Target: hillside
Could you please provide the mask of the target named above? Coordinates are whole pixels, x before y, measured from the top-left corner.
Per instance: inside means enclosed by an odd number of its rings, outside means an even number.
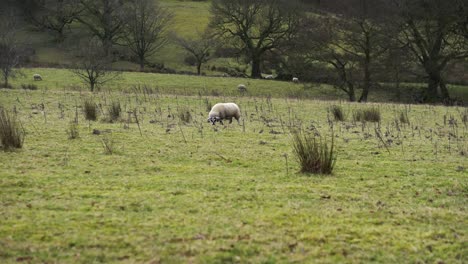
[[[75,23],[71,28],[73,32],[69,33],[68,37],[62,45],[54,42],[54,36],[47,32],[39,31],[31,26],[25,25],[21,32],[21,38],[24,42],[29,44],[30,48],[34,49],[35,53],[28,64],[38,66],[45,66],[66,65],[72,62],[73,58],[70,54],[70,48],[66,48],[82,37],[83,31],[80,25]],[[173,22],[170,27],[172,32],[184,37],[195,37],[198,32],[203,32],[209,20],[209,2],[197,1],[160,0],[160,5],[168,9],[173,15]],[[164,66],[179,71],[184,71],[195,72],[194,68],[189,66],[184,63],[185,51],[173,42],[170,42],[151,58],[151,62],[166,65]],[[136,64],[126,61],[117,61],[114,66],[123,70],[137,70],[138,66]],[[204,66],[204,72],[209,71],[210,63]],[[224,64],[223,61],[218,63]]]

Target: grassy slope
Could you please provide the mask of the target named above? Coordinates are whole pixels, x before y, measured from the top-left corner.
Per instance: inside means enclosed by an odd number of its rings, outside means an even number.
[[[182,37],[196,37],[199,32],[203,32],[209,20],[209,2],[177,1],[179,0],[160,0],[160,5],[168,9],[174,16],[172,25],[169,29]],[[65,48],[61,48],[54,42],[53,35],[43,32],[37,31],[30,27],[26,27],[20,36],[26,43],[30,43],[36,50],[36,54],[33,58],[33,61],[40,64],[69,64],[73,59]],[[163,63],[167,67],[175,69],[179,71],[188,71],[195,72],[194,67],[187,66],[184,62],[185,53],[183,49],[171,42],[152,57],[150,61],[158,63]],[[133,63],[127,62],[118,62],[115,66],[125,69],[138,70],[139,66]],[[76,25],[72,25],[74,30],[80,30],[80,26]],[[208,69],[204,71],[210,73]],[[72,40],[67,42],[73,42]]]
[[[464,263],[467,255],[467,183],[466,158],[459,151],[467,151],[468,130],[461,120],[467,108],[378,104],[384,116],[380,128],[389,147],[389,154],[375,136],[376,125],[348,122],[334,123],[338,160],[333,176],[308,176],[297,174],[298,166],[292,156],[288,126],[300,126],[306,131],[326,135],[330,133],[327,109],[334,102],[230,96],[231,92],[222,90],[226,97],[191,97],[160,94],[148,96],[138,93],[109,92],[94,94],[63,89],[62,85],[74,83],[67,71],[49,71],[39,91],[0,90],[0,104],[9,109],[15,108],[27,134],[24,149],[14,152],[0,153],[0,215],[0,262],[117,262],[170,262],[313,262],[429,262]],[[135,73],[125,75],[119,85],[123,88],[136,80],[148,80],[165,87],[174,84],[170,90],[189,87],[192,94],[203,93],[202,85],[206,80],[208,89],[223,89],[230,78],[198,78],[187,76],[145,75]],[[207,110],[206,101],[212,104],[224,100],[237,102],[243,111],[245,130],[236,125],[214,128],[206,123]],[[123,122],[111,123],[84,121],[80,106],[82,100],[91,96],[105,111],[111,101],[119,100],[125,108]],[[80,139],[69,140],[65,132],[78,111]],[[396,126],[394,120],[402,110],[407,110],[412,125]],[[112,138],[117,154],[104,155],[101,139]],[[188,108],[194,118],[190,124],[179,123],[177,112]],[[127,125],[128,112],[137,108],[142,136],[134,120]],[[259,81],[250,86],[279,84],[272,90],[279,93],[290,84]],[[367,106],[342,103],[350,118],[353,109]],[[111,132],[98,136],[91,133],[93,129]],[[286,174],[284,154],[288,155],[289,168]],[[234,79],[227,87],[232,87],[238,80]],[[454,117],[453,126],[447,120]]]
[[[173,31],[180,36],[190,38],[195,38],[205,30],[205,28],[209,21],[210,15],[209,8],[210,2],[200,2],[167,0],[165,1],[161,1],[161,5],[174,13],[174,23],[171,29]],[[194,67],[187,66],[184,62],[185,51],[176,45],[172,44],[164,47],[153,59],[161,63],[164,62],[167,67],[193,72],[195,71]]]

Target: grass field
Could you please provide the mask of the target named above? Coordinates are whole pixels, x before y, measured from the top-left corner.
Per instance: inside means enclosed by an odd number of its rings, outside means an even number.
[[[300,98],[334,100],[348,100],[345,94],[329,85],[308,83],[296,84],[290,82],[241,78],[209,77],[204,76],[161,74],[134,72],[124,72],[115,80],[105,85],[102,90],[125,90],[132,92],[146,88],[166,94],[191,96],[192,95],[236,96],[240,94],[237,88],[238,84],[244,84],[249,88],[245,96],[257,96],[282,98],[286,97],[293,98]],[[34,84],[42,90],[69,90],[84,91],[88,90],[87,85],[66,69],[40,68],[21,69],[22,76],[10,82],[14,87],[19,88],[23,85]],[[390,87],[386,87],[370,91],[369,101],[378,102],[414,102],[410,92],[405,92],[404,88],[397,94],[396,90]],[[464,102],[468,102],[468,86],[448,85],[449,90],[452,97],[459,98]],[[35,72],[43,76],[43,82],[34,82],[32,76]],[[413,87],[422,85],[420,84],[406,84]]]
[[[146,88],[165,94],[182,95],[202,95],[231,96],[240,95],[237,86],[244,83],[248,89],[245,96],[300,97],[308,98],[335,99],[345,98],[340,92],[328,85],[295,84],[291,82],[271,81],[241,78],[211,77],[188,75],[160,74],[134,72],[124,72],[115,80],[105,85],[102,89],[108,91],[124,90],[128,92],[132,92]],[[17,88],[21,88],[21,84],[33,84],[38,86],[42,90],[52,91],[63,90],[68,90],[85,91],[89,90],[88,86],[75,76],[71,71],[64,69],[40,68],[34,68],[32,69],[21,69],[23,76],[11,81],[12,85]],[[32,76],[35,73],[40,73],[44,80],[40,82],[34,82]]]
[[[0,153],[0,262],[61,263],[91,263],[110,262],[133,263],[226,263],[282,263],[286,262],[347,263],[371,262],[390,263],[467,263],[467,197],[468,108],[387,104],[360,104],[281,97],[289,89],[293,95],[305,87],[288,83],[251,80],[249,95],[239,96],[236,89],[239,79],[127,73],[117,82],[93,95],[77,85],[77,80],[65,70],[34,69],[26,70],[26,78],[15,81],[14,86],[28,82],[33,71],[43,70],[44,82],[36,82],[38,90],[0,90],[0,105],[17,117],[26,134],[23,149]],[[299,166],[292,153],[291,133],[294,129],[329,139],[334,131],[337,161],[333,174],[329,176],[299,174]],[[241,106],[243,117],[241,124],[211,126],[206,121],[209,106],[221,101],[234,101]],[[380,123],[353,122],[353,110],[377,107],[383,115]],[[97,122],[84,120],[83,101],[92,99],[100,112]],[[114,123],[107,122],[109,104],[119,101],[122,107],[122,117]],[[328,110],[332,105],[341,105],[348,119],[342,122],[334,121]],[[70,139],[67,131],[74,120],[78,120],[79,139]],[[310,92],[315,96],[331,94],[327,87]],[[191,119],[188,123],[180,121],[179,114],[189,111]],[[136,84],[151,85],[152,89],[131,89]],[[399,122],[400,113],[408,114],[409,123]]]

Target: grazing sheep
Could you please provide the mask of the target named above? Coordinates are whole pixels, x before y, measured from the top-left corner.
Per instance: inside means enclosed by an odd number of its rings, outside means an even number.
[[[212,123],[214,126],[216,122],[220,122],[223,126],[223,124],[222,120],[229,120],[231,124],[232,122],[232,118],[235,118],[240,125],[240,109],[237,104],[233,103],[218,103],[214,105],[209,113],[209,117],[207,121]]]
[[[297,77],[293,77],[292,80],[292,82],[297,83],[299,83],[299,79]]]
[[[243,84],[239,84],[237,87],[239,92],[243,93],[247,91],[247,87]]]
[[[42,79],[41,75],[36,73],[36,74],[33,75],[34,82],[35,81],[42,81]]]
[[[264,77],[266,78],[264,79],[274,79],[273,75],[268,75]]]

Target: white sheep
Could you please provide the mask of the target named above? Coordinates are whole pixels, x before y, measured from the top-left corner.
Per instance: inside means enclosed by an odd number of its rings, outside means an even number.
[[[273,75],[268,75],[264,77],[266,78],[264,79],[274,79]]]
[[[222,120],[229,120],[231,124],[234,117],[237,121],[239,125],[240,123],[240,109],[238,105],[234,103],[218,103],[214,105],[209,113],[209,117],[207,121],[212,123],[214,126],[216,122],[220,122],[223,126],[223,124]]]
[[[292,82],[297,83],[299,83],[299,79],[297,77],[293,77],[292,80]]]
[[[247,87],[243,84],[239,84],[237,87],[239,92],[243,93],[247,91]]]
[[[42,79],[41,75],[36,73],[36,74],[33,75],[34,82],[35,81],[42,81]]]

